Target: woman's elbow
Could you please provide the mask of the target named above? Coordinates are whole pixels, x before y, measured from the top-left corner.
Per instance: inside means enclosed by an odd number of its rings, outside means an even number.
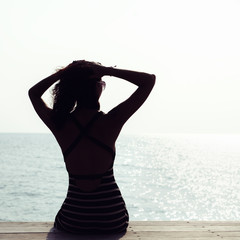
[[[31,87],[28,91],[28,95],[30,99],[32,99],[34,95],[33,87],[32,89]]]
[[[151,74],[151,80],[150,80],[153,87],[155,84],[156,80],[156,76],[153,74]]]
[[[28,91],[28,95],[31,99],[32,93],[33,95],[32,90],[32,89],[31,87]]]
[[[32,100],[35,98],[38,98],[40,96],[37,95],[35,90],[34,87],[30,88],[28,91],[28,95],[31,101]]]

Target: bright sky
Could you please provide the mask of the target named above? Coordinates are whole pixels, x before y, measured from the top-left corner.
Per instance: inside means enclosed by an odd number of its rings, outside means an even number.
[[[0,25],[1,29],[0,48],[1,79],[0,96],[1,123],[0,132],[48,132],[48,130],[34,112],[27,95],[28,89],[34,84],[54,72],[57,67],[66,65],[74,60],[79,59],[98,61],[105,65],[116,65],[120,68],[124,68],[152,73],[157,76],[157,82],[151,95],[145,104],[129,121],[124,128],[124,132],[165,133],[240,133],[240,34],[239,30],[240,22],[240,1],[236,0],[93,0],[43,0],[39,1],[25,0],[2,0],[0,11]],[[134,89],[130,84],[115,78],[106,78],[107,87],[102,97],[102,110],[107,111],[126,98]]]

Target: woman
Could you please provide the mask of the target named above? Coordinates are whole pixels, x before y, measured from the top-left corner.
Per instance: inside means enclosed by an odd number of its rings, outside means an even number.
[[[123,199],[114,178],[113,171],[113,167],[115,155],[115,143],[124,124],[144,102],[150,93],[155,83],[155,76],[150,74],[107,67],[97,63],[84,61],[75,61],[63,69],[41,81],[34,86],[29,90],[29,96],[36,112],[51,131],[55,137],[62,151],[69,176],[69,186],[67,195],[65,200],[55,219],[55,228],[74,233],[113,233],[125,231],[128,225],[128,213]],[[138,86],[137,90],[126,100],[107,113],[100,112],[99,98],[106,84],[100,79],[104,76],[112,76],[123,79]],[[48,88],[54,84],[56,83],[53,90],[53,108],[51,109],[46,105],[41,97]]]

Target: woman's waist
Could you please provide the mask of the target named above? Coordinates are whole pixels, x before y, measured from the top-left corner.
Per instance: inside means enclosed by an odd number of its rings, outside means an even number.
[[[77,194],[83,194],[81,193],[88,194],[98,194],[104,192],[119,191],[119,188],[117,184],[113,175],[109,176],[105,176],[99,179],[89,180],[91,179],[85,180],[81,179],[77,179],[71,176],[69,176],[69,183],[68,192],[74,193]]]

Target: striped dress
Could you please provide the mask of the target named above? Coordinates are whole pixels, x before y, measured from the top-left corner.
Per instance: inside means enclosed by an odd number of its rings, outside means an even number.
[[[120,191],[115,181],[112,167],[103,174],[99,175],[89,175],[85,176],[81,175],[75,175],[69,174],[69,184],[67,196],[56,216],[54,225],[57,229],[74,233],[116,233],[126,231],[129,219],[128,213]],[[76,181],[79,179],[101,179],[101,182],[95,190],[91,192],[86,192],[82,190],[77,186]],[[85,127],[84,131],[84,135],[90,138],[94,142],[100,146],[104,147],[107,151],[111,151],[113,155],[113,161],[115,156],[115,152],[104,144],[86,134],[87,132]],[[74,147],[74,142],[64,155],[65,159]],[[99,116],[99,114],[87,125],[87,130]],[[76,139],[76,144],[83,137],[83,133],[80,138]],[[77,125],[80,125],[75,121]]]
[[[128,213],[119,189],[115,181],[112,167],[103,175],[101,183],[95,191],[91,192],[83,192],[75,185],[75,178],[69,176],[69,186],[67,196],[55,219],[55,227],[58,229],[74,233],[113,233],[125,231],[128,225]]]

